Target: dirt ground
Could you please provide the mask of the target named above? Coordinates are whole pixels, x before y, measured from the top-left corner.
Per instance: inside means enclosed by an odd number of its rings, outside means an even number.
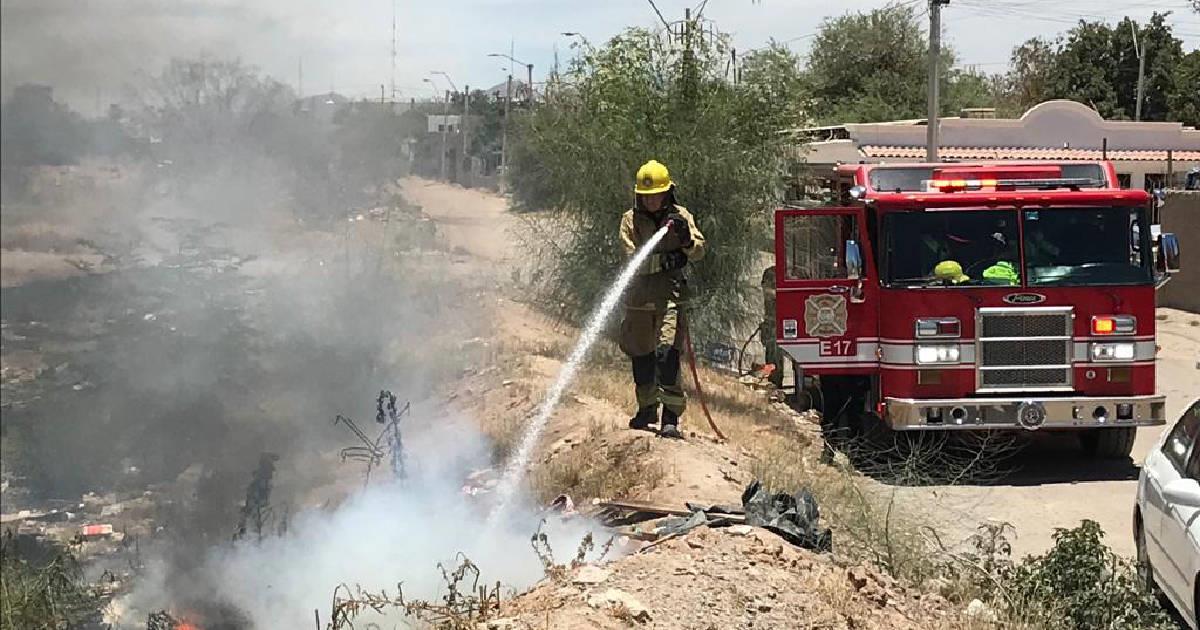
[[[912,505],[931,509],[952,539],[965,538],[978,523],[991,519],[1005,521],[1015,526],[1014,556],[1043,552],[1050,546],[1054,529],[1077,526],[1082,518],[1096,520],[1105,530],[1108,543],[1119,553],[1132,556],[1134,549],[1130,525],[1138,467],[1164,428],[1151,427],[1140,429],[1131,462],[1097,463],[1084,458],[1070,437],[1038,441],[1012,464],[1020,470],[997,485],[884,489]],[[515,220],[500,197],[411,178],[403,183],[404,193],[443,227],[452,245],[493,262],[513,259],[503,235]],[[660,440],[646,440],[653,452],[649,464],[663,468],[666,482],[649,494],[655,499],[727,501],[735,497],[748,476],[746,456],[735,444],[718,445],[706,439],[663,445]],[[1200,315],[1167,309],[1159,309],[1160,347],[1157,388],[1168,397],[1168,417],[1173,421],[1200,392]],[[560,413],[545,437],[549,453],[577,442],[590,424],[598,422],[618,428],[629,412],[610,403],[621,395],[614,391],[611,396],[578,396],[568,401],[569,419]],[[501,302],[496,320],[499,336],[517,344],[556,339],[558,344],[569,343],[567,331],[514,302]],[[543,356],[539,368],[546,380],[553,377],[559,362]],[[689,423],[702,439],[709,434],[696,410]],[[576,389],[597,389],[596,383],[579,385]],[[624,384],[615,381],[606,387],[617,388]],[[535,391],[527,403],[537,402]],[[492,406],[485,402],[478,411]]]
[[[839,567],[826,555],[818,555],[795,547],[769,531],[745,526],[740,528],[700,529],[600,568],[586,565],[559,580],[549,580],[501,608],[501,619],[487,624],[488,629],[581,628],[614,629],[630,627],[708,629],[738,628],[921,629],[971,629],[972,623],[940,596],[906,590],[885,574],[864,566]]]

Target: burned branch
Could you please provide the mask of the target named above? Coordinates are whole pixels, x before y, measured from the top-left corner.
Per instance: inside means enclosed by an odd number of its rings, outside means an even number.
[[[364,483],[369,483],[371,471],[388,456],[394,476],[398,479],[404,479],[406,475],[402,439],[399,427],[401,419],[410,411],[410,403],[406,402],[403,408],[397,409],[397,398],[391,391],[381,390],[376,400],[377,415],[376,422],[385,426],[373,440],[350,418],[339,414],[334,418],[334,425],[342,424],[351,430],[362,444],[343,448],[339,453],[342,461],[352,460],[364,462],[366,466]]]

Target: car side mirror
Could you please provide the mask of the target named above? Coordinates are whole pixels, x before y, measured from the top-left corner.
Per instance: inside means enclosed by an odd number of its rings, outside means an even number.
[[[1158,248],[1156,263],[1157,268],[1160,273],[1167,274],[1172,274],[1180,271],[1180,245],[1177,236],[1173,233],[1161,233],[1158,237]]]
[[[1187,478],[1182,478],[1174,481],[1166,485],[1163,490],[1164,497],[1167,503],[1180,506],[1194,508],[1200,508],[1200,483],[1193,479]]]
[[[847,240],[845,243],[845,253],[847,276],[848,279],[860,279],[862,276],[862,270],[863,264],[861,251],[857,242],[853,240]]]

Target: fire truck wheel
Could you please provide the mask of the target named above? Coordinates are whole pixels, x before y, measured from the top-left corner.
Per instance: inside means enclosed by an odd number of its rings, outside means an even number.
[[[1079,434],[1080,442],[1085,454],[1092,457],[1109,459],[1126,458],[1130,456],[1136,435],[1136,428],[1131,427],[1092,429]]]

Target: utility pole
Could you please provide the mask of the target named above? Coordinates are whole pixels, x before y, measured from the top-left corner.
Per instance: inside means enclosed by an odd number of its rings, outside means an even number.
[[[470,164],[468,135],[470,92],[469,85],[465,85],[463,93],[464,102],[463,107],[463,117],[460,123],[460,132],[462,136],[462,154],[459,161],[460,165],[465,165],[465,169],[460,167],[459,185],[464,185],[465,178],[462,174],[464,170],[469,173],[470,171]]]
[[[1138,57],[1138,75],[1136,93],[1135,116],[1135,121],[1140,121],[1141,117],[1142,105],[1144,97],[1144,85],[1145,51],[1143,46],[1139,46],[1137,29],[1131,19],[1130,25],[1135,51]]]
[[[927,134],[926,161],[932,163],[938,161],[939,93],[940,71],[941,7],[948,4],[950,0],[929,0],[929,16],[930,20],[929,41],[927,115]]]
[[[392,20],[391,43],[391,68],[390,79],[391,99],[394,104],[397,95],[396,84],[397,41],[397,13],[396,0],[392,0]]]
[[[446,90],[444,94],[444,102],[442,122],[441,157],[440,162],[440,172],[441,180],[446,181],[447,176],[446,167],[446,144],[448,128],[448,112],[450,91]]]
[[[528,106],[532,110],[534,100],[533,91],[533,83],[532,78],[533,64],[526,64],[527,72]]]
[[[512,92],[512,74],[507,75],[506,94],[504,104],[502,127],[501,168],[502,173],[506,176],[507,138],[507,134],[509,118],[509,108]]]

